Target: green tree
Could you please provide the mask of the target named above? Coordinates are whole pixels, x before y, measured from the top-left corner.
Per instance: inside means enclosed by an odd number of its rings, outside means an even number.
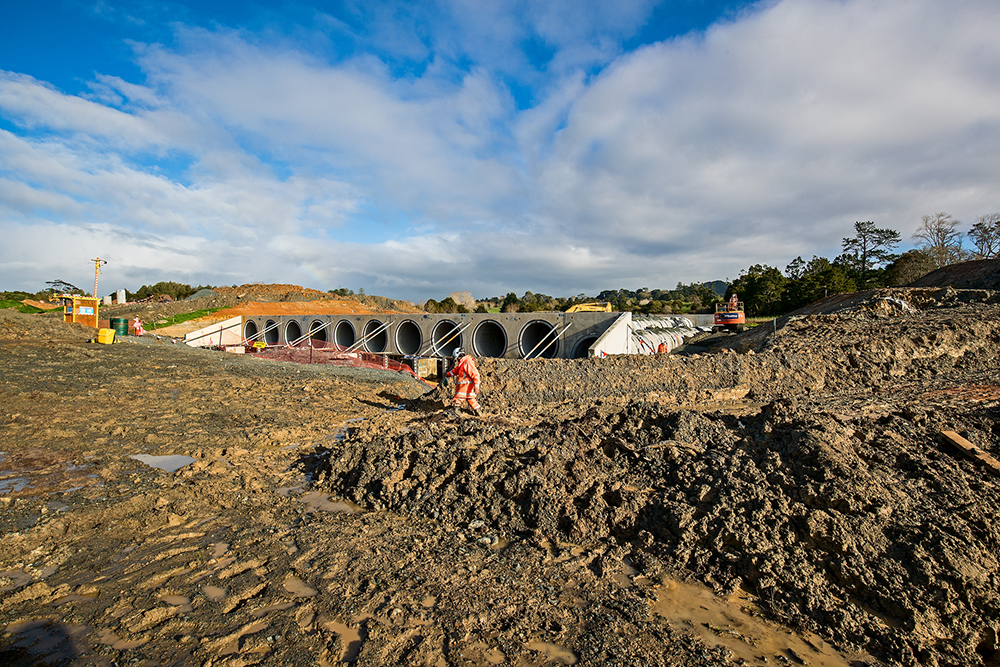
[[[797,272],[798,278],[790,280],[786,287],[782,305],[786,311],[791,311],[824,298],[830,295],[853,291],[857,289],[856,284],[845,267],[831,262],[826,258],[815,256],[807,263],[803,261]]]
[[[866,285],[874,282],[875,270],[893,261],[897,257],[892,251],[899,245],[901,238],[896,230],[876,228],[873,221],[859,222],[854,224],[855,236],[851,238],[843,238],[842,243],[843,253],[839,259],[843,266],[856,274],[859,283]]]
[[[940,212],[933,215],[923,215],[921,224],[912,237],[920,241],[919,249],[932,259],[938,268],[963,261],[967,258],[967,254],[962,247],[962,235],[957,229],[960,222],[944,212]]]
[[[976,259],[990,259],[1000,256],[1000,213],[993,213],[980,216],[967,234],[971,240],[975,248],[973,255]]]
[[[518,298],[514,292],[510,292],[504,297],[500,307],[502,312],[517,312],[519,303]]]
[[[728,300],[735,292],[744,303],[745,310],[749,315],[772,314],[779,309],[785,287],[789,280],[777,268],[760,264],[756,264],[745,270],[730,286],[725,296]]]

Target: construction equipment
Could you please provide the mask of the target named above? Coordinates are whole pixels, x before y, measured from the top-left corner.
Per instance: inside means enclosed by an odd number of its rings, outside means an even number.
[[[606,302],[596,302],[594,303],[587,303],[577,304],[570,307],[565,312],[569,313],[582,312],[612,312],[612,307],[610,303]]]
[[[713,332],[719,332],[725,330],[736,332],[747,331],[743,301],[739,301],[735,293],[729,300],[716,304],[716,308],[714,318]]]

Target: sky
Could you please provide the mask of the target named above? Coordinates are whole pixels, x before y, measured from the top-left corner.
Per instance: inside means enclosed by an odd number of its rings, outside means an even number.
[[[200,284],[289,283],[324,290],[342,287],[417,302],[465,290],[480,298],[529,291],[561,296],[735,278],[752,263],[783,267],[796,257],[837,256],[857,220],[900,231],[907,250],[922,216],[946,211],[968,228],[982,215],[1000,210],[1000,5],[994,0],[615,0],[224,2],[177,0],[0,0],[0,289],[36,292],[57,278],[91,291],[95,258],[105,259],[99,294],[164,281]]]

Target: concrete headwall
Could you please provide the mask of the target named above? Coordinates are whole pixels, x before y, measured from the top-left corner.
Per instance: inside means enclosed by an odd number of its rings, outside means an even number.
[[[508,358],[581,358],[593,355],[592,347],[623,314],[598,312],[569,313],[537,312],[538,313],[464,314],[297,315],[243,317],[241,338],[251,341],[262,341],[269,345],[281,345],[312,338],[312,345],[351,347],[360,351],[408,356],[450,356],[454,348],[461,346],[477,357]],[[628,336],[616,336],[602,348],[606,354],[626,354],[630,344]]]

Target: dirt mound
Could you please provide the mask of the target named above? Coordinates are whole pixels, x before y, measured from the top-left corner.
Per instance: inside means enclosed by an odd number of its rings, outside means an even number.
[[[840,645],[866,650],[892,664],[974,664],[993,655],[1000,605],[1000,533],[991,518],[1000,510],[1000,488],[987,472],[941,448],[940,431],[957,430],[991,454],[1000,455],[1000,388],[994,379],[1000,345],[1000,309],[993,294],[951,292],[921,302],[925,311],[868,295],[836,314],[794,318],[743,355],[729,352],[695,358],[655,357],[531,361],[482,360],[484,419],[456,419],[422,411],[441,405],[438,394],[412,404],[416,411],[377,418],[359,426],[344,448],[330,457],[324,484],[332,492],[369,507],[463,523],[481,522],[495,532],[622,548],[647,573],[681,569],[726,592],[739,586],[755,594],[769,613],[793,626],[815,629]]]
[[[992,259],[971,261],[940,268],[918,279],[910,286],[917,287],[945,287],[949,286],[962,289],[977,289],[1000,290],[1000,258]]]
[[[0,309],[0,340],[13,341],[36,341],[40,339],[47,339],[73,341],[84,341],[94,337],[95,329],[78,324],[64,322],[59,314],[25,314],[12,309]]]

